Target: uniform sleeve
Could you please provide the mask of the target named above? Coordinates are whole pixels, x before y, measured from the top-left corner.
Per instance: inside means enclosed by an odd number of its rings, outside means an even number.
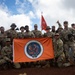
[[[63,52],[63,43],[61,39],[59,43],[58,42],[58,47],[59,53],[57,54],[61,55]]]

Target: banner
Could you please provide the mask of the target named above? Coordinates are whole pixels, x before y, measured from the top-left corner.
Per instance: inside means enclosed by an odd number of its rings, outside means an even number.
[[[52,42],[52,38],[29,38],[27,39],[14,39],[13,44],[13,62],[29,62],[41,60],[50,59],[54,58],[53,46]]]
[[[45,30],[46,31],[47,24],[42,14],[41,16],[41,26],[42,30]]]

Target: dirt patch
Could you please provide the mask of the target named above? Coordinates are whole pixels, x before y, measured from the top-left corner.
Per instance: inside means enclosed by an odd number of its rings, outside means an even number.
[[[47,68],[28,68],[16,69],[12,69],[4,70],[0,70],[0,75],[17,75],[27,73],[27,75],[74,75],[75,73],[75,66],[71,66],[73,67],[60,68],[53,67]]]

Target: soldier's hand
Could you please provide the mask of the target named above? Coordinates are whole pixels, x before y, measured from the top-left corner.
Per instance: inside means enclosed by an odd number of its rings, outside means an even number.
[[[59,20],[55,23],[58,23],[59,25]]]

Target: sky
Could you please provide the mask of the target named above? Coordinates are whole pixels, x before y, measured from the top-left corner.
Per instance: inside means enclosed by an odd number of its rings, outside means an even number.
[[[51,27],[53,25],[57,26],[55,27],[58,28],[58,26],[56,22],[57,22],[58,19],[63,26],[63,23],[65,20],[69,22],[69,28],[73,22],[74,24],[75,22],[75,0],[0,0],[0,26],[4,26],[5,27],[5,31],[6,30],[10,29],[10,25],[13,23],[15,23],[19,29],[21,26],[29,25],[31,31],[32,29],[33,31],[34,24],[37,24],[38,25],[38,29],[41,30],[41,12],[43,12],[44,19],[46,20],[47,25]]]

